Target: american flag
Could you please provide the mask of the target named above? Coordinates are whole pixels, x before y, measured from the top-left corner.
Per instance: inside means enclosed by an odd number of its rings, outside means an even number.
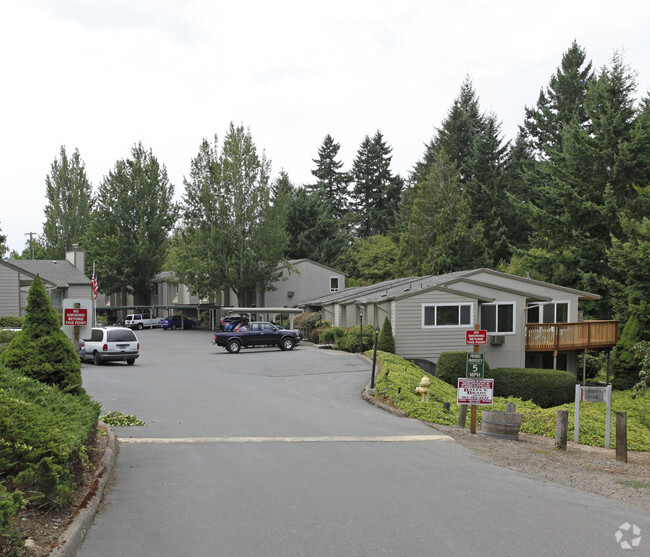
[[[92,275],[91,282],[93,293],[93,300],[97,300],[98,288],[97,276],[96,274],[95,263],[93,263],[93,271]]]

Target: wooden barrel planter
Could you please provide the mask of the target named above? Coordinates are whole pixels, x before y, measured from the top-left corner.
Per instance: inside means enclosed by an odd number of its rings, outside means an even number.
[[[505,439],[517,440],[522,420],[523,414],[517,413],[488,410],[482,410],[482,417],[481,434],[487,436]]]

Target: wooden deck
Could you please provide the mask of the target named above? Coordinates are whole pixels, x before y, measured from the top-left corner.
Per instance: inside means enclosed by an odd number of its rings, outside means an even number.
[[[585,321],[584,322],[572,323],[526,324],[526,351],[557,351],[613,348],[618,339],[618,321]]]

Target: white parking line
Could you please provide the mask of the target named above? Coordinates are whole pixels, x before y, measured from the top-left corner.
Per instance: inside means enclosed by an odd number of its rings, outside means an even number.
[[[200,437],[178,438],[119,438],[119,442],[125,444],[198,444],[221,443],[306,443],[353,442],[368,443],[377,442],[382,443],[405,442],[449,441],[453,439],[446,435],[440,434],[436,435],[383,436],[326,436],[304,437]]]

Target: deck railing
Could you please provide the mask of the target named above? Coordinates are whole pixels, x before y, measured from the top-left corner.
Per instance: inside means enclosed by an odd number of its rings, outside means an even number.
[[[548,351],[579,350],[595,348],[612,348],[618,340],[618,321],[585,321],[576,323],[550,323],[544,324],[532,323],[526,324],[526,351]]]

